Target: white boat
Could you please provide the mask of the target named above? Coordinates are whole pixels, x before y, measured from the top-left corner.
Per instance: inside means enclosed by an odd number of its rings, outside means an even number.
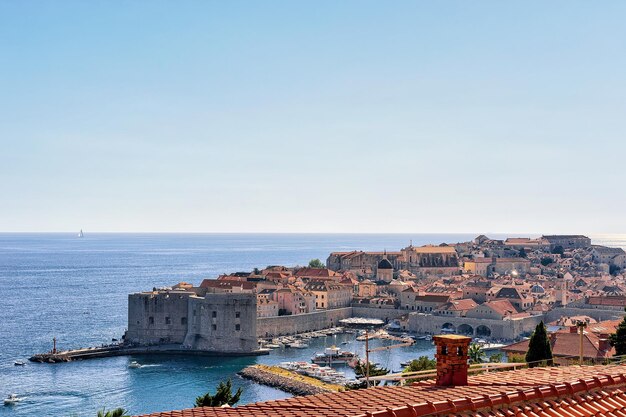
[[[78,234],[77,237],[82,238],[84,237],[83,230],[81,229]]]
[[[16,366],[24,366],[27,364],[23,361],[15,361],[14,364]]]
[[[308,348],[308,346],[307,344],[300,341],[296,341],[290,344],[291,349],[292,348],[294,348],[301,349]]]
[[[426,335],[424,338],[424,340],[428,341],[432,341],[432,336],[430,335]]]
[[[313,363],[328,365],[335,364],[346,364],[353,361],[358,358],[356,354],[352,352],[345,351],[341,351],[338,347],[334,346],[325,349],[324,353],[317,353],[312,359]]]
[[[10,394],[4,401],[4,405],[13,405],[23,400],[23,398],[18,397],[17,394]]]
[[[268,343],[263,346],[270,349],[277,349],[281,347],[281,345],[272,343]]]
[[[128,368],[141,368],[142,366],[141,364],[136,361],[132,361],[128,366]]]

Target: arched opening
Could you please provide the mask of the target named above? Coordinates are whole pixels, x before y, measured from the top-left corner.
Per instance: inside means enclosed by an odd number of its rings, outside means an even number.
[[[479,325],[476,329],[476,335],[479,336],[490,337],[491,335],[491,329],[484,325]]]
[[[451,323],[445,323],[442,325],[441,332],[444,333],[455,333],[456,331],[456,327]]]
[[[474,331],[473,327],[467,324],[460,324],[457,329],[457,333],[464,335],[473,335]]]

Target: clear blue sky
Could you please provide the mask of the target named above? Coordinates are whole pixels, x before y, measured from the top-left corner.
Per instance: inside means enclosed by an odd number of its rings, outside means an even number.
[[[278,1],[3,1],[0,7],[0,231],[238,231],[315,232],[522,232],[626,233],[626,1],[552,1]]]

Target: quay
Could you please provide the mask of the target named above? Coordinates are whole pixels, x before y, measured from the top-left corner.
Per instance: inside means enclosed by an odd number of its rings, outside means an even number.
[[[208,356],[255,356],[269,354],[269,350],[261,349],[249,352],[223,352],[204,350],[189,349],[176,345],[138,346],[125,346],[120,344],[101,347],[97,347],[83,348],[71,350],[59,351],[55,349],[51,352],[36,354],[29,358],[30,362],[47,363],[58,363],[118,356],[143,355],[157,354],[162,355],[168,354],[175,355]]]
[[[298,396],[342,391],[345,389],[343,386],[326,383],[315,378],[310,377],[275,366],[261,365],[253,365],[243,369],[238,374],[244,378],[249,379],[260,384],[267,385]]]

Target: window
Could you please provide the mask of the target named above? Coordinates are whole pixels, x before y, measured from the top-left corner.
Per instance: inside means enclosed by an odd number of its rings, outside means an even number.
[[[236,324],[235,326],[235,330],[238,331],[240,331],[240,324]]]
[[[171,323],[171,318],[169,317],[165,317],[165,324],[170,325]]]
[[[240,318],[240,313],[238,310],[236,313],[235,311],[235,316],[236,318]]]
[[[149,324],[152,325],[154,324],[154,317],[150,316],[149,319]]]
[[[213,323],[212,328],[213,331],[217,330],[217,328],[216,324],[214,324]]]
[[[186,325],[187,323],[187,319],[186,317],[182,317],[181,320],[181,325]]]
[[[217,317],[217,313],[216,311],[212,311],[212,318],[216,318]]]

